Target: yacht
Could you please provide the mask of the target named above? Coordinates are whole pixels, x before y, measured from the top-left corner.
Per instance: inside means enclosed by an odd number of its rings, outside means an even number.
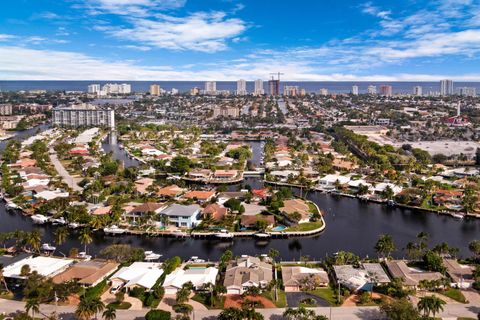
[[[69,223],[68,226],[73,229],[75,229],[79,227],[80,225],[80,224],[76,222],[71,222],[73,223]]]
[[[224,229],[223,229],[213,235],[215,235],[215,237],[222,239],[231,239],[235,236],[233,234]]]
[[[107,234],[114,234],[112,235],[118,234],[122,234],[126,232],[126,230],[118,227],[119,226],[113,225],[109,227],[106,227],[102,230]]]
[[[203,259],[201,259],[197,256],[192,256],[190,259],[191,262],[196,263],[205,263],[205,260]]]
[[[41,247],[41,250],[46,251],[50,251],[52,252],[56,250],[56,247],[54,246],[52,246],[48,243],[43,243]]]
[[[87,254],[85,253],[87,252],[79,252],[77,256],[78,259],[81,259],[87,261],[91,260],[92,256]]]
[[[35,224],[45,224],[49,219],[49,218],[41,214],[35,214],[31,216],[31,218]]]
[[[63,225],[67,224],[67,220],[66,222],[65,218],[61,217],[59,218],[57,218],[51,219],[52,224],[55,225]]]
[[[146,261],[157,260],[163,255],[155,253],[152,251],[146,251],[144,253],[145,255],[145,259]]]
[[[464,214],[458,213],[450,213],[451,216],[457,219],[462,219],[464,218]]]
[[[263,232],[257,232],[259,233],[255,233],[254,236],[254,237],[261,238],[270,238],[271,235],[269,233]]]
[[[12,202],[7,202],[7,204],[5,206],[6,210],[15,210],[20,209],[20,207],[14,203]]]

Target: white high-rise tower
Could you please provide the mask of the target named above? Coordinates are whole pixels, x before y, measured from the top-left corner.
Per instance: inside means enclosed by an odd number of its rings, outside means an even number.
[[[237,95],[245,95],[247,94],[246,85],[246,80],[242,79],[241,79],[237,81]]]
[[[263,95],[265,93],[264,88],[264,83],[262,79],[259,79],[255,80],[255,85],[254,94],[257,95]]]

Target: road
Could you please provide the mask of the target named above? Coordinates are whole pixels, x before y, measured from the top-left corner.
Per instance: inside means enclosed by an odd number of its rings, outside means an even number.
[[[81,192],[83,189],[76,183],[74,178],[67,171],[59,160],[55,151],[53,148],[50,148],[49,151],[50,160],[58,174],[62,177],[63,180],[72,190]]]
[[[333,308],[323,307],[321,308],[312,308],[316,313],[325,315],[332,320],[367,320],[384,319],[380,313],[377,307],[337,307]],[[477,318],[477,315],[480,311],[480,305],[476,304],[450,304],[445,306],[444,311],[439,315],[445,319],[455,319],[458,317],[466,317]],[[42,314],[47,315],[56,310],[62,319],[74,319],[75,306],[60,306],[56,308],[54,305],[41,305],[40,310]],[[11,300],[0,299],[0,313],[9,314],[24,310],[24,302]],[[117,320],[143,319],[148,309],[142,310],[117,310]],[[193,320],[205,319],[206,320],[215,320],[222,310],[210,310],[206,311],[195,311],[192,316]],[[264,315],[265,319],[276,320],[281,320],[284,309],[258,309],[258,311]]]

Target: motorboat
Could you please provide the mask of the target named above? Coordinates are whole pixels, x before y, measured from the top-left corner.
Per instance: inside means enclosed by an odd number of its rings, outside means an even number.
[[[52,224],[55,225],[63,225],[67,224],[67,222],[64,217],[59,217],[61,218],[57,218],[51,219]]]
[[[197,263],[205,263],[205,260],[203,259],[201,259],[197,256],[193,256],[190,258],[190,262]]]
[[[44,223],[48,222],[49,218],[41,214],[35,214],[31,216],[33,223],[38,224],[46,224]]]
[[[118,227],[119,226],[113,225],[109,227],[105,227],[103,230],[106,234],[110,234],[114,235],[118,234],[122,234],[126,232],[126,230]]]
[[[231,239],[235,236],[233,234],[224,229],[223,229],[213,235],[215,235],[215,237],[222,239]]]
[[[12,202],[8,202],[5,206],[6,210],[15,210],[20,209],[20,207],[14,203]]]
[[[75,229],[79,227],[80,225],[80,224],[76,222],[71,222],[73,223],[69,223],[68,226],[73,229]]]
[[[87,261],[91,260],[92,256],[87,254],[86,252],[79,252],[77,256],[78,259],[81,259]]]
[[[51,245],[48,243],[43,243],[41,247],[41,250],[46,251],[47,251],[51,252],[56,250],[56,247]]]
[[[173,232],[172,235],[176,237],[186,237],[187,235],[187,233],[180,230],[177,230]]]
[[[144,252],[145,256],[145,260],[148,261],[157,260],[163,255],[155,253],[152,251],[146,251]]]
[[[462,219],[464,218],[464,214],[458,213],[450,213],[451,216],[457,219]]]
[[[264,232],[257,232],[259,233],[255,233],[254,236],[254,237],[259,238],[269,238],[272,236],[268,233]]]

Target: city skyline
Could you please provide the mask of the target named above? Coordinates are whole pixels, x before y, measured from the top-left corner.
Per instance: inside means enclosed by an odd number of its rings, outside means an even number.
[[[19,2],[7,1],[0,15],[0,72],[2,80],[202,80],[228,81],[263,79],[268,81],[271,72],[285,72],[284,80],[297,81],[439,81],[447,78],[456,81],[477,81],[480,77],[480,71],[474,68],[480,48],[480,3],[472,0],[445,0],[392,3],[385,1],[350,1],[338,3],[321,3],[314,1],[301,1],[294,6],[275,2],[236,1],[134,0],[43,1],[39,3],[29,0]]]

